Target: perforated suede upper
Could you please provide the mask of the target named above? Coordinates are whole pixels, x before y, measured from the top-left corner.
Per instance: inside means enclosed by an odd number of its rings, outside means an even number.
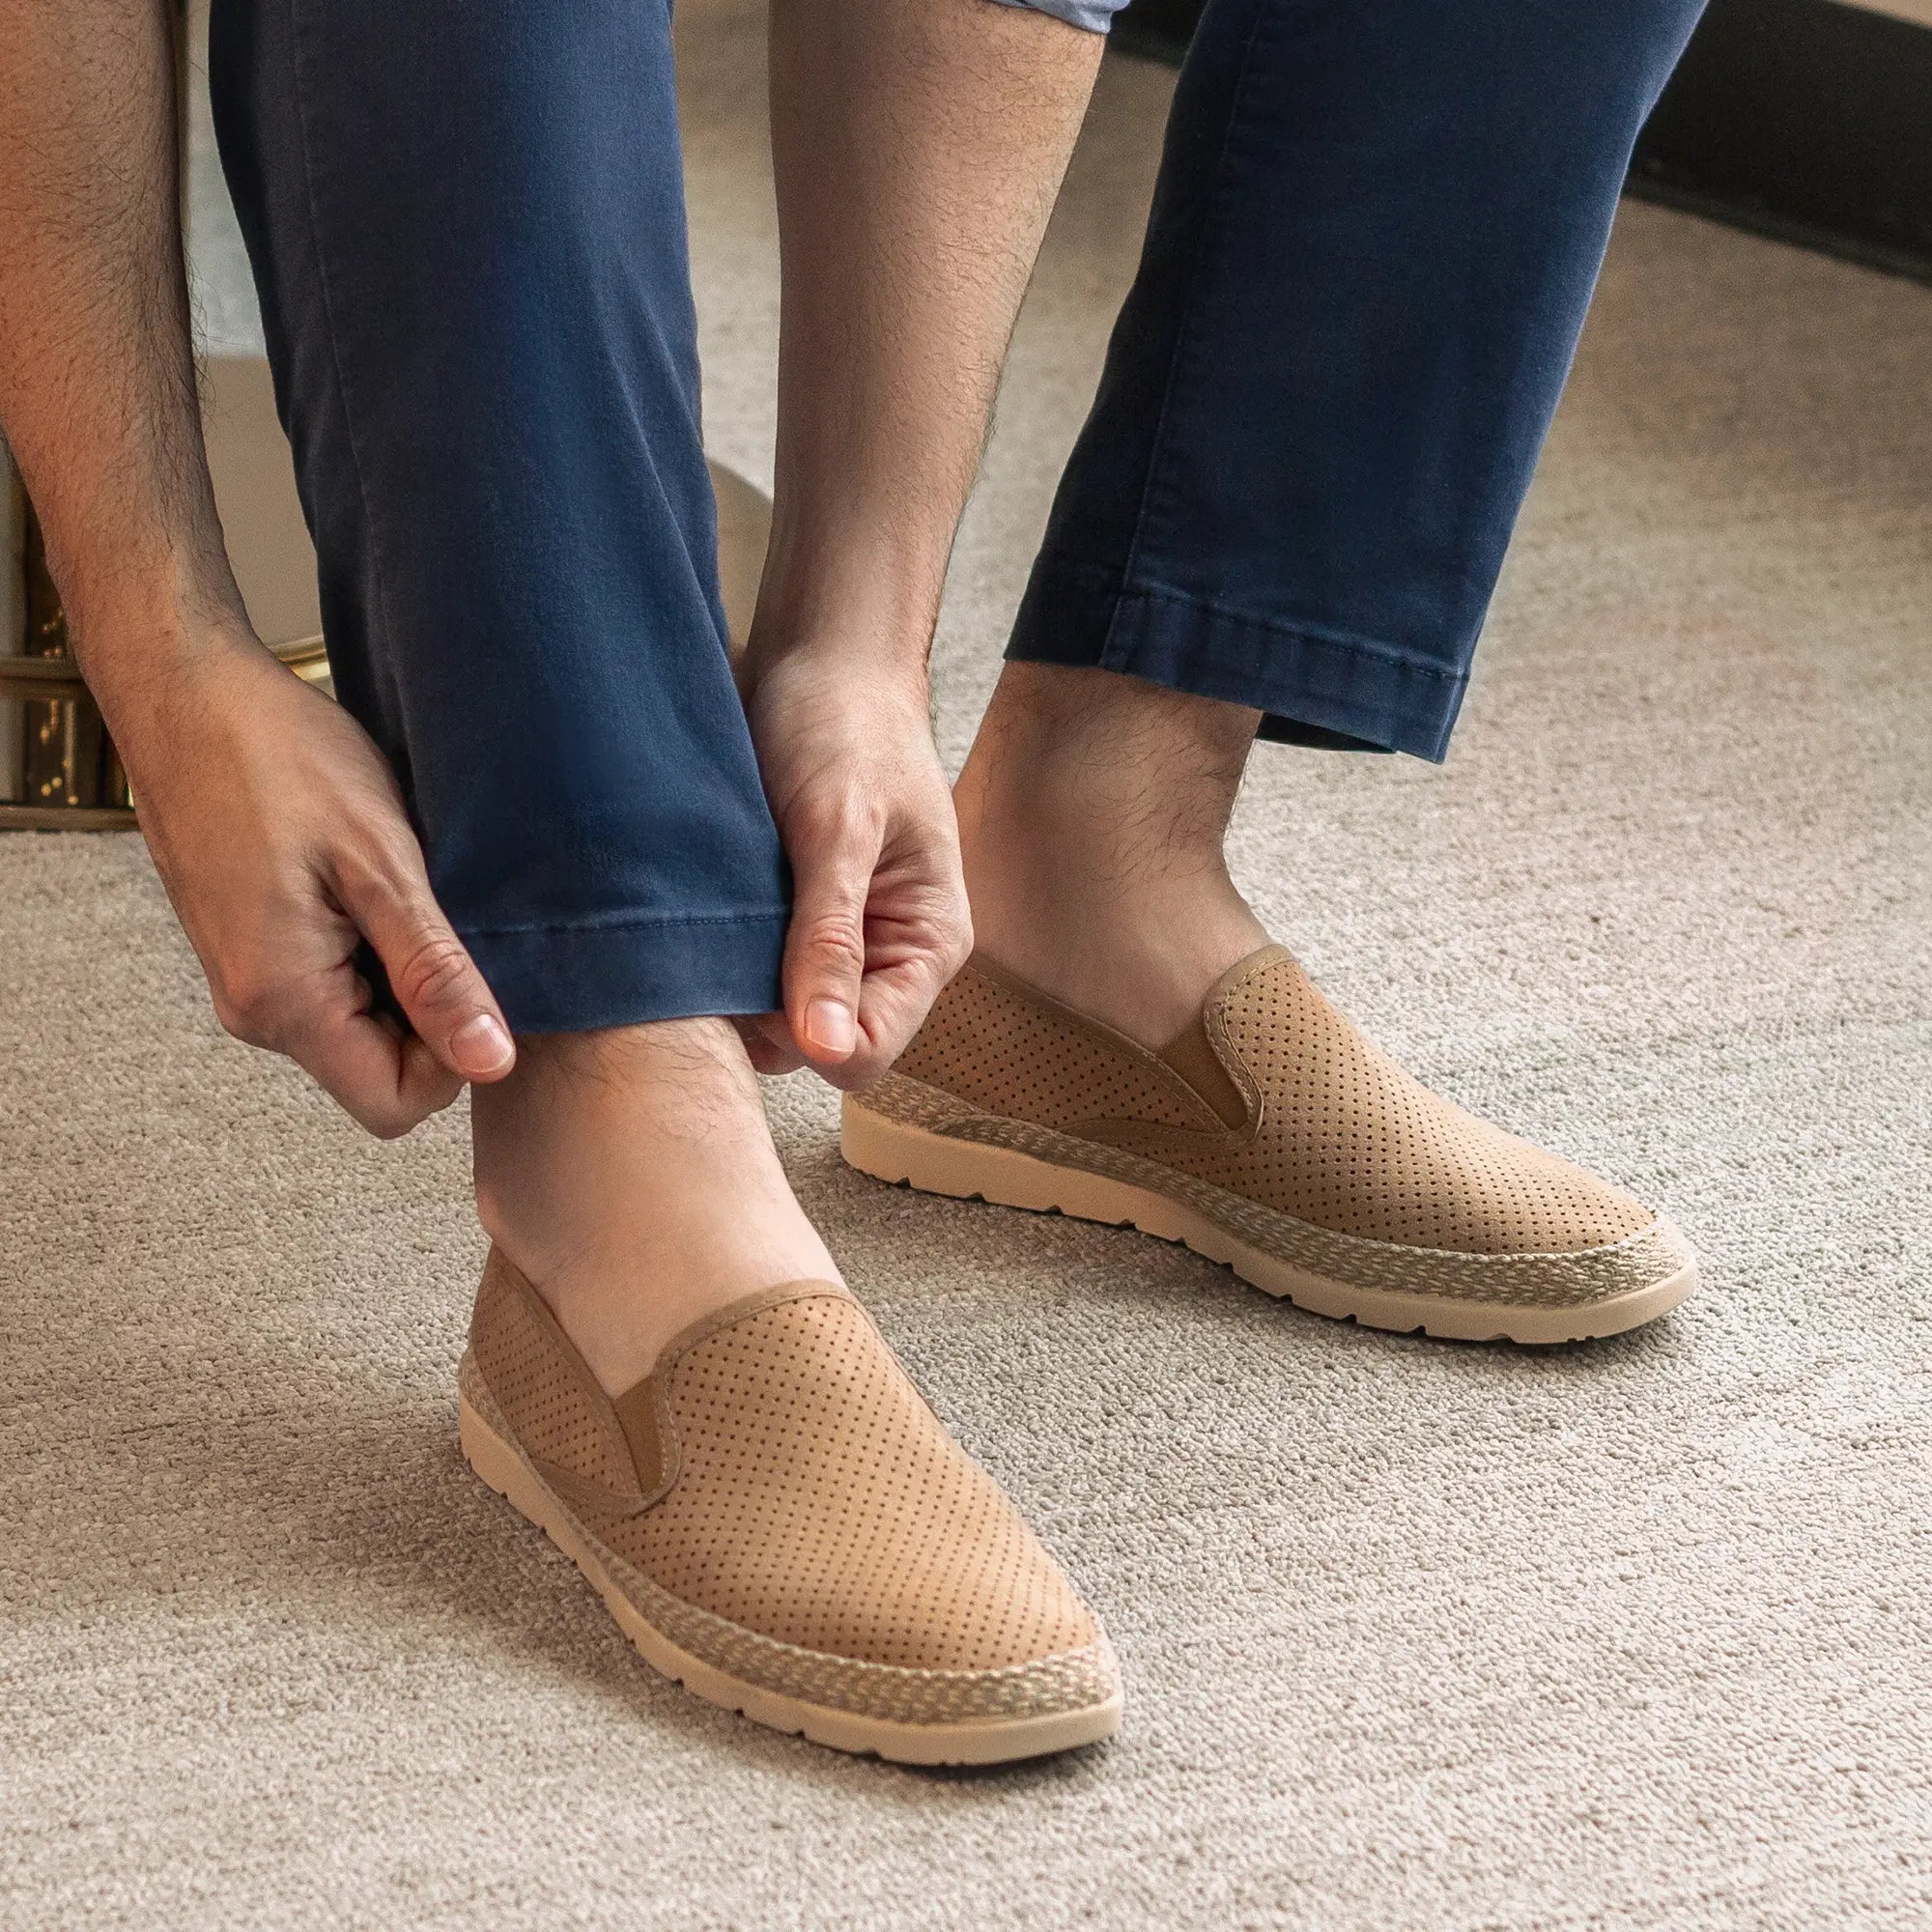
[[[632,1456],[612,1406],[542,1301],[520,1273],[494,1250],[483,1272],[471,1323],[471,1347],[479,1368],[526,1454],[611,1492],[614,1498],[636,1499],[637,1488]]]
[[[1286,950],[1270,946],[1238,964],[1208,995],[1200,1024],[1209,1049],[1249,1100],[1246,1120],[1229,1128],[1161,1057],[1028,989],[998,970],[970,965],[948,988],[896,1069],[997,1116],[1043,1125],[1142,1155],[1321,1228],[1372,1240],[1469,1254],[1572,1253],[1615,1243],[1652,1225],[1653,1212],[1586,1170],[1510,1135],[1422,1086],[1332,1008]]]
[[[670,1368],[667,1395],[682,1470],[661,1505],[611,1529],[611,1545],[681,1599],[800,1647],[901,1666],[955,1670],[1000,1667],[1093,1643],[1095,1626],[1064,1576],[991,1478],[951,1440],[855,1300],[830,1293],[780,1303],[703,1339]]]
[[[947,1435],[859,1303],[835,1284],[803,1284],[752,1298],[671,1347],[650,1381],[668,1429],[668,1491],[645,1507],[615,1410],[528,1285],[501,1257],[492,1257],[479,1294],[470,1342],[476,1363],[524,1453],[609,1494],[579,1506],[602,1542],[676,1599],[777,1642],[868,1663],[939,1671],[999,1670],[1082,1650],[1100,1641],[1094,1619],[995,1482]]]

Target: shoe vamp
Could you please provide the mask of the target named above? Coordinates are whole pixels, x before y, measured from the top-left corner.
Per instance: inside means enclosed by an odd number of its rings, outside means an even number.
[[[1579,1166],[1509,1134],[1429,1090],[1369,1040],[1292,968],[1254,976],[1231,992],[1218,1016],[1224,1049],[1241,1067],[1260,1105],[1250,1127],[1224,1135],[1179,1134],[1155,1124],[1111,1141],[1315,1226],[1363,1238],[1464,1253],[1572,1253],[1617,1242],[1650,1226],[1656,1216],[1638,1202]]]
[[[1094,1624],[1062,1573],[992,1480],[947,1436],[856,1304],[824,1299],[784,1304],[709,1339],[679,1362],[668,1400],[679,1459],[677,1479],[665,1500],[605,1532],[614,1549],[670,1593],[737,1625],[804,1649],[909,1668],[992,1669],[1078,1649],[1094,1640]]]

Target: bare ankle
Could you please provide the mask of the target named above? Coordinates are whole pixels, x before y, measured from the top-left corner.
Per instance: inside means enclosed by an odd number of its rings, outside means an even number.
[[[1061,831],[1131,866],[1137,859],[1169,851],[1218,850],[1262,714],[1107,670],[1010,662],[1005,666],[958,784],[961,814],[1056,817]]]
[[[702,1018],[617,1028],[523,1037],[514,1072],[500,1083],[472,1090],[471,1108],[476,1204],[485,1230],[532,1279],[540,1279],[583,1242],[584,1233],[571,1212],[566,1169],[588,1179],[605,1156],[618,1154],[622,1137],[736,1129],[751,1138],[764,1131],[754,1076],[727,1021]]]
[[[1260,714],[1107,672],[1009,663],[956,789],[966,883],[982,952],[1057,996],[1151,1045],[1162,1045],[1194,1017],[1201,996],[1226,967],[1263,943],[1263,931],[1229,878],[1222,842]]]
[[[497,1087],[477,1090],[472,1104],[477,1213],[492,1240],[534,1283],[600,1379],[614,1394],[648,1373],[665,1344],[692,1321],[759,1288],[800,1278],[837,1278],[836,1267],[791,1193],[770,1137],[754,1075],[734,1029],[724,1020],[698,1019],[521,1040],[518,1069]]]

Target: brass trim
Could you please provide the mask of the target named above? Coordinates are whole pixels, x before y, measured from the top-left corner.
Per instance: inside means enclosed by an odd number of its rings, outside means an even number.
[[[134,830],[137,826],[136,814],[131,808],[102,807],[44,807],[0,802],[0,831],[95,832]]]
[[[310,638],[274,644],[268,646],[283,664],[307,682],[327,686],[330,674],[325,642],[321,635]]]
[[[43,699],[91,697],[79,668],[71,659],[0,656],[0,694]],[[268,646],[282,663],[307,682],[324,684],[329,676],[325,642],[320,636]]]
[[[85,686],[77,668],[69,660],[0,656],[0,695],[14,695],[44,699],[85,696]]]

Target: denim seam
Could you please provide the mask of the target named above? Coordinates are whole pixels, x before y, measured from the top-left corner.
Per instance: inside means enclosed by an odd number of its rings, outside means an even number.
[[[1226,624],[1370,657],[1396,673],[1427,677],[1458,687],[1467,684],[1469,672],[1451,670],[1421,661],[1403,648],[1380,640],[1307,625],[1299,625],[1233,610],[1201,595],[1151,583],[1127,583],[1111,565],[1096,564],[1061,554],[1042,553],[1041,564],[1103,581],[1117,607],[1132,598],[1142,597],[1200,611]],[[1107,628],[1111,635],[1114,619],[1110,616]]]
[[[788,920],[789,914],[783,907],[768,911],[737,914],[672,916],[616,916],[611,918],[504,925],[459,924],[454,928],[460,936],[482,938],[510,937],[559,933],[614,932],[675,929],[690,927],[757,923]]]
[[[1227,123],[1215,163],[1217,180],[1214,194],[1194,250],[1187,279],[1187,306],[1175,335],[1158,415],[1122,570],[1124,579],[1131,580],[1141,553],[1152,492],[1167,443],[1172,405],[1181,364],[1199,307],[1201,270],[1217,221],[1221,218],[1227,188],[1227,162],[1251,71],[1253,52],[1261,31],[1266,9],[1258,6],[1242,52]],[[1102,664],[1107,655],[1107,640],[1102,640]]]

